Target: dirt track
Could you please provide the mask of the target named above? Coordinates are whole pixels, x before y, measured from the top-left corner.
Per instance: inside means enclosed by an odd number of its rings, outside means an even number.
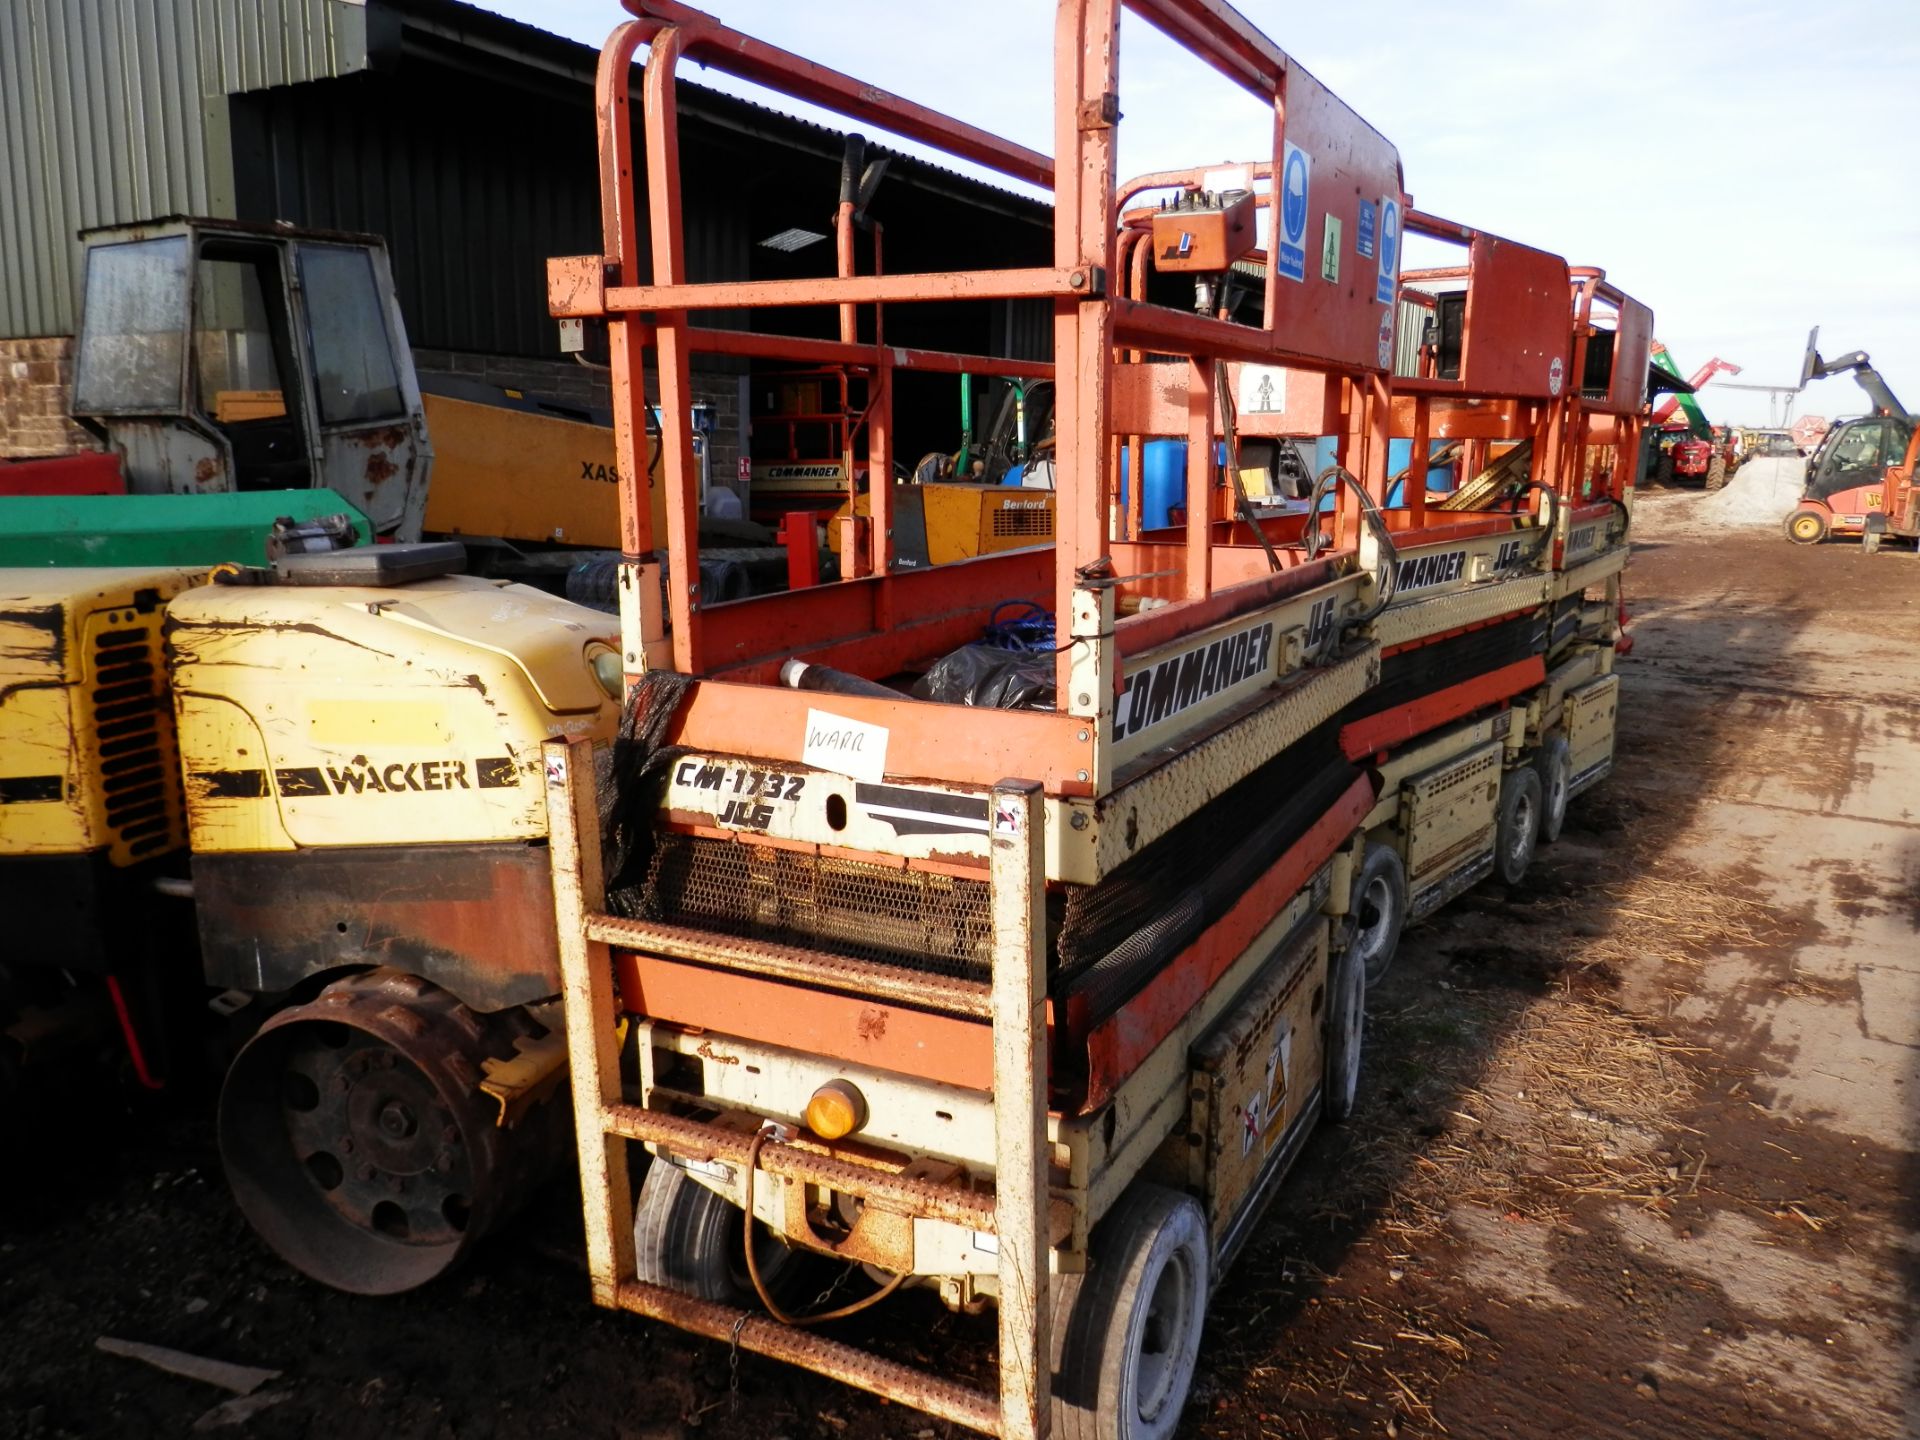
[[[1892,1437],[1920,1434],[1920,1163],[1920,559],[1903,550],[1867,560],[1847,543],[1800,551],[1765,532],[1707,539],[1682,522],[1694,493],[1646,496],[1629,592],[1636,619],[1619,767],[1610,784],[1575,802],[1567,833],[1517,891],[1488,886],[1412,933],[1373,1006],[1363,1117],[1321,1136],[1216,1302],[1186,1433],[1197,1436]],[[588,1308],[570,1197],[561,1191],[460,1275],[401,1300],[358,1300],[318,1290],[270,1259],[229,1208],[202,1114],[129,1120],[116,1176],[70,1199],[56,1174],[9,1179],[48,1187],[54,1218],[6,1233],[0,1249],[0,1436],[181,1435],[223,1395],[94,1351],[103,1333],[284,1370],[245,1433],[272,1435],[937,1436],[945,1427],[747,1356],[731,1371],[726,1348]],[[980,1365],[982,1327],[911,1296],[882,1311],[868,1331],[904,1353]]]

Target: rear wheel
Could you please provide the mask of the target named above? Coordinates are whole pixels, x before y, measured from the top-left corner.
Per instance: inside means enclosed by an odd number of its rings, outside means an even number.
[[[1209,1289],[1209,1245],[1204,1215],[1190,1195],[1138,1181],[1128,1189],[1094,1232],[1087,1273],[1053,1278],[1053,1433],[1064,1440],[1164,1440],[1178,1425],[1195,1372]]]
[[[1517,885],[1522,881],[1534,855],[1539,831],[1542,806],[1541,779],[1531,767],[1507,771],[1502,781],[1496,835],[1495,869],[1500,879],[1509,885]]]
[[[1811,509],[1799,509],[1788,515],[1785,524],[1786,537],[1793,543],[1804,545],[1815,545],[1826,539],[1829,532],[1828,520],[1821,512]]]
[[[1535,767],[1538,773],[1542,792],[1539,839],[1549,844],[1558,840],[1563,827],[1569,799],[1571,763],[1569,744],[1562,736],[1552,736],[1535,755]]]
[[[1405,870],[1398,854],[1386,844],[1368,844],[1351,902],[1354,929],[1348,952],[1362,969],[1369,987],[1381,982],[1391,965],[1407,912]]]

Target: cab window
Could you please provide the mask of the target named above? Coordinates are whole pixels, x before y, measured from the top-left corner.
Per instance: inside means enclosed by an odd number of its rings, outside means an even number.
[[[1884,426],[1881,422],[1869,420],[1850,425],[1834,446],[1829,462],[1832,469],[1852,472],[1877,468],[1882,462],[1884,439]]]
[[[312,357],[322,422],[329,425],[400,418],[405,412],[380,291],[376,284],[371,258],[365,250],[343,246],[306,244],[299,248],[299,265],[311,340]]]
[[[272,259],[202,257],[198,265],[198,298],[194,338],[197,397],[202,411],[219,424],[284,415],[285,407],[261,267]]]
[[[188,300],[188,239],[180,235],[143,241],[95,246],[87,252],[84,308],[71,406],[76,414],[176,414],[183,408]]]
[[[1898,419],[1890,419],[1887,424],[1889,434],[1888,447],[1885,459],[1888,465],[1899,465],[1905,462],[1911,444],[1914,428],[1911,422]]]

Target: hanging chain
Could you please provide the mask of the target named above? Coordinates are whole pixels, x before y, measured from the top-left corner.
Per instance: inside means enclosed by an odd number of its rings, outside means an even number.
[[[741,1330],[750,1318],[748,1314],[742,1313],[733,1323],[730,1334],[729,1369],[729,1416],[737,1415],[739,1402],[739,1381],[738,1377],[740,1346],[739,1341]]]

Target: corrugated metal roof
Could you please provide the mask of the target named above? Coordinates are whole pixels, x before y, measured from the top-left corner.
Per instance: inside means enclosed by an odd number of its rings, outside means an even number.
[[[433,34],[471,53],[495,55],[593,86],[599,50],[533,23],[517,20],[455,0],[373,0],[377,8],[397,14],[407,39]],[[681,114],[839,158],[846,132],[759,102],[745,99],[696,82],[699,65],[684,62],[676,80]],[[911,174],[926,188],[943,189],[976,205],[991,196],[1014,215],[1051,225],[1051,203],[1005,185],[876,143],[870,147],[869,158],[892,157],[896,175]],[[635,65],[633,91],[638,100],[640,67]]]
[[[343,74],[366,65],[366,9],[358,0],[10,0],[0,7],[0,336],[52,335],[71,332],[78,276],[78,230],[174,213],[225,215],[232,212],[232,164],[225,93]]]
[[[365,67],[367,60],[366,0],[174,0],[177,5],[195,4],[201,15],[201,66],[205,93],[237,93],[348,73]]]
[[[501,165],[582,167],[591,206],[591,135],[583,129],[580,151],[555,143],[549,161],[531,160],[511,143],[461,166],[398,126],[392,113],[329,113],[329,105],[351,109],[368,95],[306,95],[306,84],[368,71],[401,79],[422,59],[588,104],[597,54],[593,48],[452,0],[371,0],[309,0],[0,0],[0,337],[71,333],[78,296],[78,230],[175,214],[313,218],[411,216],[399,229],[429,241],[436,204],[512,235],[513,265],[464,271],[493,240],[411,247],[394,235],[397,253],[415,249],[422,274],[402,291],[430,310],[424,290],[438,281],[452,288],[441,319],[449,336],[463,330],[456,308],[480,304],[500,285],[522,282],[523,255],[582,229],[590,247],[594,214],[574,214],[574,196],[538,176],[496,174]],[[695,123],[837,162],[844,139],[836,130],[688,82],[681,84],[682,115]],[[1023,234],[1044,233],[1052,221],[1048,204],[913,157],[897,156],[891,181],[1004,216]],[[517,350],[531,343],[519,291],[492,308],[515,317],[511,326],[489,326]],[[742,238],[722,225],[699,241],[736,270]]]

